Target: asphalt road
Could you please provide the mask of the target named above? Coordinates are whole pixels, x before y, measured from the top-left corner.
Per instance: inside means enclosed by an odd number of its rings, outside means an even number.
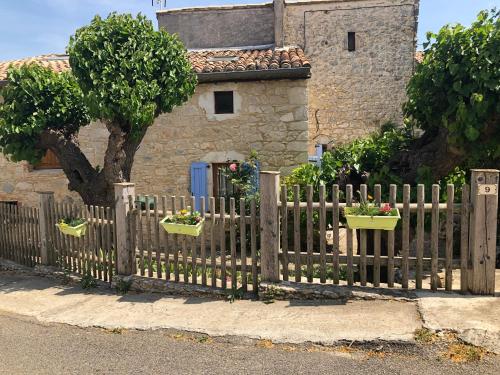
[[[120,331],[113,332],[95,328],[85,329],[59,324],[41,324],[29,318],[0,312],[0,374],[143,374],[287,374],[452,374],[498,374],[500,363],[497,357],[490,356],[480,362],[462,365],[441,358],[438,353],[417,349],[405,349],[396,351],[388,347],[389,352],[382,352],[365,349],[352,352],[336,349],[323,349],[311,345],[298,347],[283,345],[273,345],[267,342],[247,340],[239,338],[210,338],[206,336],[172,331]]]

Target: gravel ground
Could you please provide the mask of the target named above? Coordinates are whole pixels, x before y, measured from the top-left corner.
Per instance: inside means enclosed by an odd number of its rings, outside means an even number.
[[[442,356],[443,346],[436,345],[402,346],[381,345],[370,348],[348,348],[344,347],[328,348],[311,345],[294,346],[288,345],[274,345],[270,342],[228,337],[213,339],[207,336],[167,330],[155,331],[109,331],[95,328],[85,329],[59,324],[41,324],[30,318],[0,312],[0,374],[112,374],[166,373],[171,374],[226,374],[230,373],[249,374],[376,374],[497,374],[500,367],[500,358],[489,354],[480,361],[466,364],[457,364]]]

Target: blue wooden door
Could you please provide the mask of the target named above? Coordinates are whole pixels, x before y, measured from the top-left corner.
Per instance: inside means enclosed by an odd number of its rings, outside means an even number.
[[[205,210],[209,209],[208,208],[208,167],[209,167],[208,163],[202,162],[193,162],[191,165],[191,194],[196,198],[195,209],[199,211],[201,209],[200,204],[200,198],[205,196]]]

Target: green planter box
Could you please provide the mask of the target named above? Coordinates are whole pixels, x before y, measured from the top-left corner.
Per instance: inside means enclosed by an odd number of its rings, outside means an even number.
[[[77,237],[85,236],[87,227],[87,223],[83,223],[77,226],[73,227],[70,226],[66,224],[58,223],[56,225],[61,233],[72,236]]]
[[[203,228],[204,224],[204,219],[195,225],[191,225],[171,223],[165,222],[168,217],[165,217],[160,223],[168,234],[178,234],[191,236],[198,237],[201,232]]]
[[[397,211],[397,216],[369,216],[351,215],[349,207],[344,208],[344,213],[347,220],[348,227],[351,229],[365,229],[386,230],[390,231],[395,229],[397,224],[400,219],[400,214],[398,209],[394,209]]]

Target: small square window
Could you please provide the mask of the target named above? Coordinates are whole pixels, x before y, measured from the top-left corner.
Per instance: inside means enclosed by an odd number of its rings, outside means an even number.
[[[234,108],[233,91],[214,91],[215,114],[230,114],[234,113]]]
[[[356,33],[354,32],[348,32],[348,51],[350,51],[351,52],[356,50]]]

